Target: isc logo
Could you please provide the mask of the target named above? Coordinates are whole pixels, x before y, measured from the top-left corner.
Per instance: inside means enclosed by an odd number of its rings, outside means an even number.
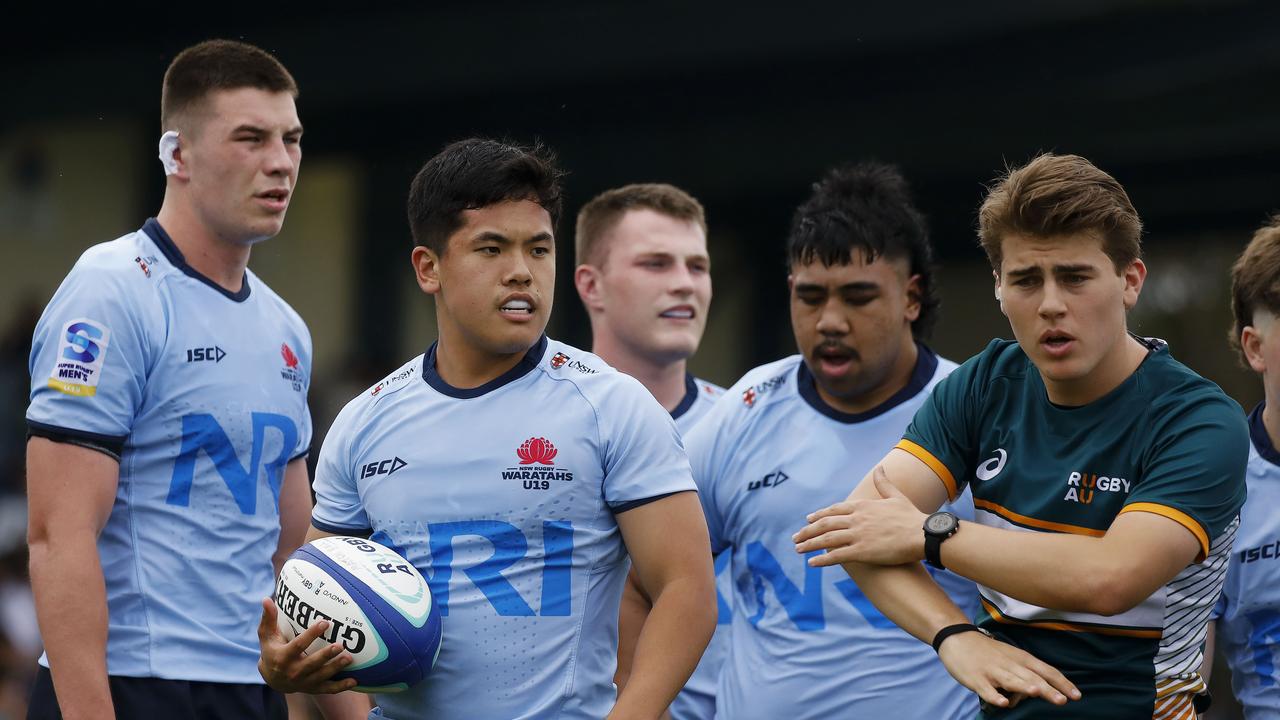
[[[198,348],[191,348],[186,350],[187,360],[188,363],[196,362],[211,361],[218,363],[226,356],[225,351],[218,346]]]
[[[361,480],[372,476],[379,475],[389,475],[406,466],[407,462],[395,456],[394,458],[371,462],[362,466],[360,476]]]

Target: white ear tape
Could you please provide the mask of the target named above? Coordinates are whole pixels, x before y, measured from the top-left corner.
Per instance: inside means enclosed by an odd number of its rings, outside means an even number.
[[[176,174],[180,169],[174,155],[178,148],[178,144],[179,132],[171,130],[164,133],[161,137],[159,143],[159,158],[164,168],[166,176]]]

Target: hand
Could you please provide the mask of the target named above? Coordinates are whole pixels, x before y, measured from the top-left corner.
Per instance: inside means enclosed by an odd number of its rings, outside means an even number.
[[[876,565],[901,565],[924,560],[923,524],[926,517],[900,490],[889,481],[882,467],[878,466],[873,473],[873,480],[882,500],[847,500],[812,513],[807,518],[810,524],[793,536],[797,552],[802,554],[826,549],[826,553],[809,558],[809,565],[817,567],[835,565],[850,561]]]
[[[307,654],[306,649],[330,626],[326,620],[314,623],[291,641],[286,642],[277,625],[277,609],[274,601],[268,598],[263,601],[263,611],[258,630],[261,654],[258,666],[260,674],[270,687],[283,693],[300,692],[314,694],[330,694],[349,690],[357,684],[355,679],[329,680],[332,676],[353,661],[353,657],[338,643],[333,643],[317,652]]]
[[[978,694],[983,702],[999,708],[1011,708],[1027,697],[1039,697],[1055,705],[1065,705],[1069,700],[1079,700],[1082,694],[1061,672],[1022,650],[978,632],[967,632],[954,635],[944,640],[939,650],[939,657],[950,674],[961,684]]]

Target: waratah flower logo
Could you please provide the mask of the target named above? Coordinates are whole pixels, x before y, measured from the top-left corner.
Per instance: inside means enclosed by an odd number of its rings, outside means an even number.
[[[288,368],[296,368],[299,362],[299,360],[287,343],[282,343],[281,348],[281,353],[285,363]]]
[[[545,438],[535,437],[525,441],[516,451],[522,465],[529,465],[535,463],[546,465],[552,465],[558,451],[553,444]]]

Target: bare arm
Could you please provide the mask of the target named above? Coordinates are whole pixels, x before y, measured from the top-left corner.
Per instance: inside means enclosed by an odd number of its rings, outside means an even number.
[[[717,611],[711,554],[705,521],[695,492],[680,492],[619,514],[617,520],[642,588],[646,589],[652,598],[652,608],[638,636],[630,678],[609,717],[613,720],[628,718],[656,719],[663,713],[693,672],[714,630]]]
[[[640,633],[647,617],[652,608],[652,600],[640,585],[635,569],[632,568],[627,577],[620,604],[618,632],[618,658],[614,681],[620,691],[625,687],[631,673],[634,656]]]
[[[119,480],[119,464],[103,452],[33,436],[27,443],[28,535],[31,580],[39,623],[61,712],[66,719],[115,717],[107,679],[106,652],[108,617],[105,586],[96,540],[111,513]]]
[[[1202,548],[1195,535],[1178,522],[1154,512],[1120,513],[1106,532],[1096,536],[1066,532],[1041,533],[1006,530],[964,521],[956,534],[942,544],[941,558],[949,570],[1022,601],[1059,610],[1115,615],[1136,607],[1193,561]],[[877,564],[898,564],[923,560],[923,508],[936,507],[936,492],[922,506],[907,488],[920,483],[943,487],[930,468],[910,454],[895,449],[886,460],[885,472],[893,481],[881,480],[882,495],[899,495],[881,501],[855,491],[850,500],[815,514],[823,517],[808,528],[808,537],[827,534],[802,546],[805,551],[828,549],[827,553],[814,559],[814,565],[832,565],[851,560]],[[866,482],[858,489],[876,490]]]
[[[258,629],[260,648],[259,672],[270,687],[285,693],[300,692],[318,694],[314,699],[327,720],[363,720],[372,708],[369,696],[353,692],[344,692],[357,684],[353,679],[335,681],[330,678],[352,662],[352,657],[340,643],[334,643],[322,650],[310,655],[305,654],[306,648],[328,628],[328,621],[316,622],[292,640],[286,642],[277,625],[277,609],[273,599],[263,599],[263,611]],[[306,542],[333,535],[310,526],[305,537]],[[285,495],[290,476],[287,468],[285,484],[281,494],[282,546],[284,534]],[[303,463],[300,473],[304,483],[308,477]],[[300,462],[296,460],[289,468]]]
[[[278,575],[284,563],[295,550],[310,539],[306,536],[311,528],[310,521],[312,505],[310,490],[310,481],[305,458],[297,458],[285,467],[279,500],[280,530],[277,548],[272,559],[275,572]]]
[[[1023,651],[980,634],[972,632],[953,635],[942,644],[938,656],[956,680],[975,692],[986,702],[1005,708],[1017,703],[1023,695],[1041,697],[1058,705],[1079,697],[1079,692],[1060,672]],[[861,590],[886,616],[922,642],[930,643],[939,630],[950,625],[971,622],[916,561],[905,555],[898,563],[882,566],[847,560],[842,565]],[[922,520],[916,524],[912,544],[923,547],[922,510],[935,511],[946,499],[946,488],[932,470],[909,454],[894,449],[855,489],[847,501],[831,508],[876,508],[869,501],[883,502],[884,493],[878,486],[897,491],[902,501]],[[837,543],[853,534],[838,525],[839,514],[830,508],[810,515],[811,524],[795,535],[798,553],[831,546],[827,554],[811,559],[812,564],[836,564],[831,554],[848,550]],[[893,475],[895,488],[887,488],[883,479],[877,483],[875,476]],[[844,551],[839,558],[857,554]]]

